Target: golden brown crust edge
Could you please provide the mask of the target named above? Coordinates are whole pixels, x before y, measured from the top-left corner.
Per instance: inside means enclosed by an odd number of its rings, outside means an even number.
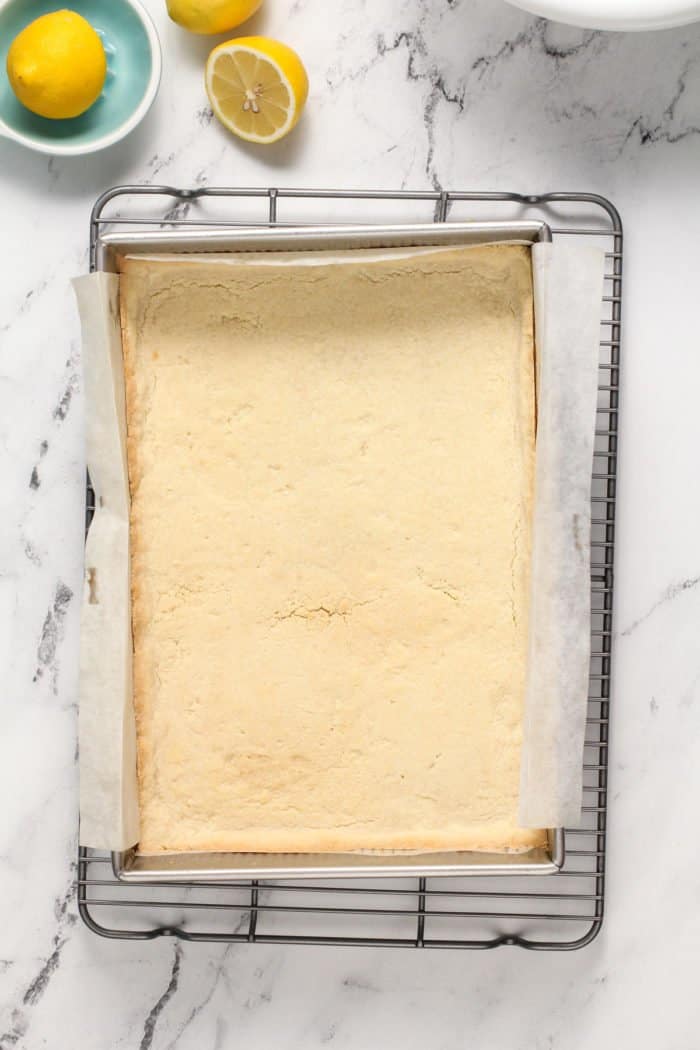
[[[117,261],[120,272],[120,288],[119,303],[126,402],[127,466],[130,502],[129,527],[129,570],[131,601],[131,618],[133,703],[137,734],[137,776],[140,796],[143,797],[144,767],[152,767],[155,756],[151,743],[151,734],[142,730],[143,723],[148,714],[148,707],[144,699],[148,692],[148,674],[143,664],[144,658],[141,648],[137,643],[143,628],[142,604],[145,597],[133,565],[139,549],[139,517],[131,512],[131,503],[140,475],[138,426],[137,422],[139,401],[135,362],[136,348],[132,339],[127,294],[129,283],[136,278],[131,260],[121,258]]]
[[[489,829],[475,828],[471,831],[466,829],[425,834],[410,832],[377,833],[369,832],[363,835],[363,846],[359,849],[356,834],[340,831],[300,829],[296,831],[258,830],[216,834],[204,833],[200,836],[192,836],[186,846],[173,850],[164,849],[146,839],[139,843],[140,852],[151,854],[174,852],[287,853],[359,853],[367,851],[392,852],[413,852],[464,851],[508,853],[524,851],[547,846],[547,831],[496,826]]]

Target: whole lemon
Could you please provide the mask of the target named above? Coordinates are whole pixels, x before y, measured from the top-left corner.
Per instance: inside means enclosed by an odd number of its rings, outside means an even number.
[[[236,27],[253,15],[261,5],[262,0],[167,0],[168,13],[175,22],[193,32],[203,34],[213,34],[225,32]]]
[[[80,15],[70,10],[59,10],[39,17],[22,30],[12,43],[7,56],[7,72],[12,89],[21,103],[34,113],[50,119],[63,119],[78,116],[89,108],[100,95],[105,81],[107,67],[105,52],[99,36],[89,23]]]

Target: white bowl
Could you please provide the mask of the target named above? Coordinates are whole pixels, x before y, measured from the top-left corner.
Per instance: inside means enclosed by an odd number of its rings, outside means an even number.
[[[650,30],[682,26],[700,19],[700,0],[508,0],[513,4],[535,14],[568,24],[586,28],[613,30]]]

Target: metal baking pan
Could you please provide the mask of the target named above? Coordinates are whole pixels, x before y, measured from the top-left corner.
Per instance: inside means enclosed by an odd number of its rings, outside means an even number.
[[[527,875],[553,874],[562,867],[565,859],[564,831],[560,828],[548,830],[548,846],[521,853],[490,853],[471,851],[434,852],[418,854],[305,853],[301,854],[218,853],[140,854],[138,847],[111,854],[114,874],[120,881],[140,883],[169,882],[227,882],[240,879],[337,878]],[[549,226],[541,221],[512,222],[380,225],[362,226],[236,227],[97,234],[95,261],[97,269],[116,273],[119,257],[126,254],[287,251],[337,251],[350,249],[472,245],[517,240],[529,243],[552,240]]]
[[[139,853],[137,848],[111,855],[114,875],[124,882],[226,882],[239,879],[339,878],[400,877],[523,875],[533,876],[554,873],[563,865],[565,854],[564,830],[556,829],[548,832],[548,846],[523,853],[511,854],[449,851],[419,854],[390,854],[372,855],[356,853],[337,854],[184,853],[151,855]]]
[[[96,269],[116,273],[118,256],[125,254],[235,252],[248,251],[295,251],[343,250],[355,248],[386,248],[485,244],[514,240],[526,242],[551,241],[551,233],[548,225],[542,221],[465,223],[453,222],[443,224],[425,223],[393,225],[351,226],[248,227],[172,230],[98,234],[96,245]]]

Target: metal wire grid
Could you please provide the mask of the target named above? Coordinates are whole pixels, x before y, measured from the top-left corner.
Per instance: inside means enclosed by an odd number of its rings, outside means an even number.
[[[80,916],[92,931],[105,937],[135,940],[171,936],[190,941],[288,943],[433,948],[491,948],[507,944],[535,950],[573,950],[590,943],[601,929],[604,907],[609,724],[623,244],[621,218],[612,204],[598,195],[566,193],[527,196],[509,193],[350,191],[294,189],[210,188],[179,190],[168,187],[124,186],[107,191],[96,203],[91,218],[90,261],[94,270],[98,236],[102,229],[270,225],[343,222],[342,209],[381,208],[373,222],[406,221],[406,216],[387,220],[386,207],[433,209],[421,221],[447,222],[452,218],[474,218],[487,207],[489,218],[545,218],[555,238],[585,236],[605,244],[607,262],[601,324],[598,410],[592,491],[592,647],[584,769],[584,814],[581,828],[566,829],[566,862],[560,873],[541,876],[319,880],[311,883],[289,880],[175,884],[165,881],[147,886],[120,883],[113,875],[110,856],[87,848],[79,849],[78,896]],[[214,199],[234,208],[232,216],[209,215],[204,208]],[[156,217],[138,212],[155,197],[170,202]],[[279,217],[282,205],[294,201],[297,207],[291,223]],[[241,214],[243,202],[265,207],[265,215]],[[93,516],[94,495],[88,481],[86,527]],[[298,214],[302,201],[312,205],[302,219]],[[120,205],[107,216],[105,208]]]

